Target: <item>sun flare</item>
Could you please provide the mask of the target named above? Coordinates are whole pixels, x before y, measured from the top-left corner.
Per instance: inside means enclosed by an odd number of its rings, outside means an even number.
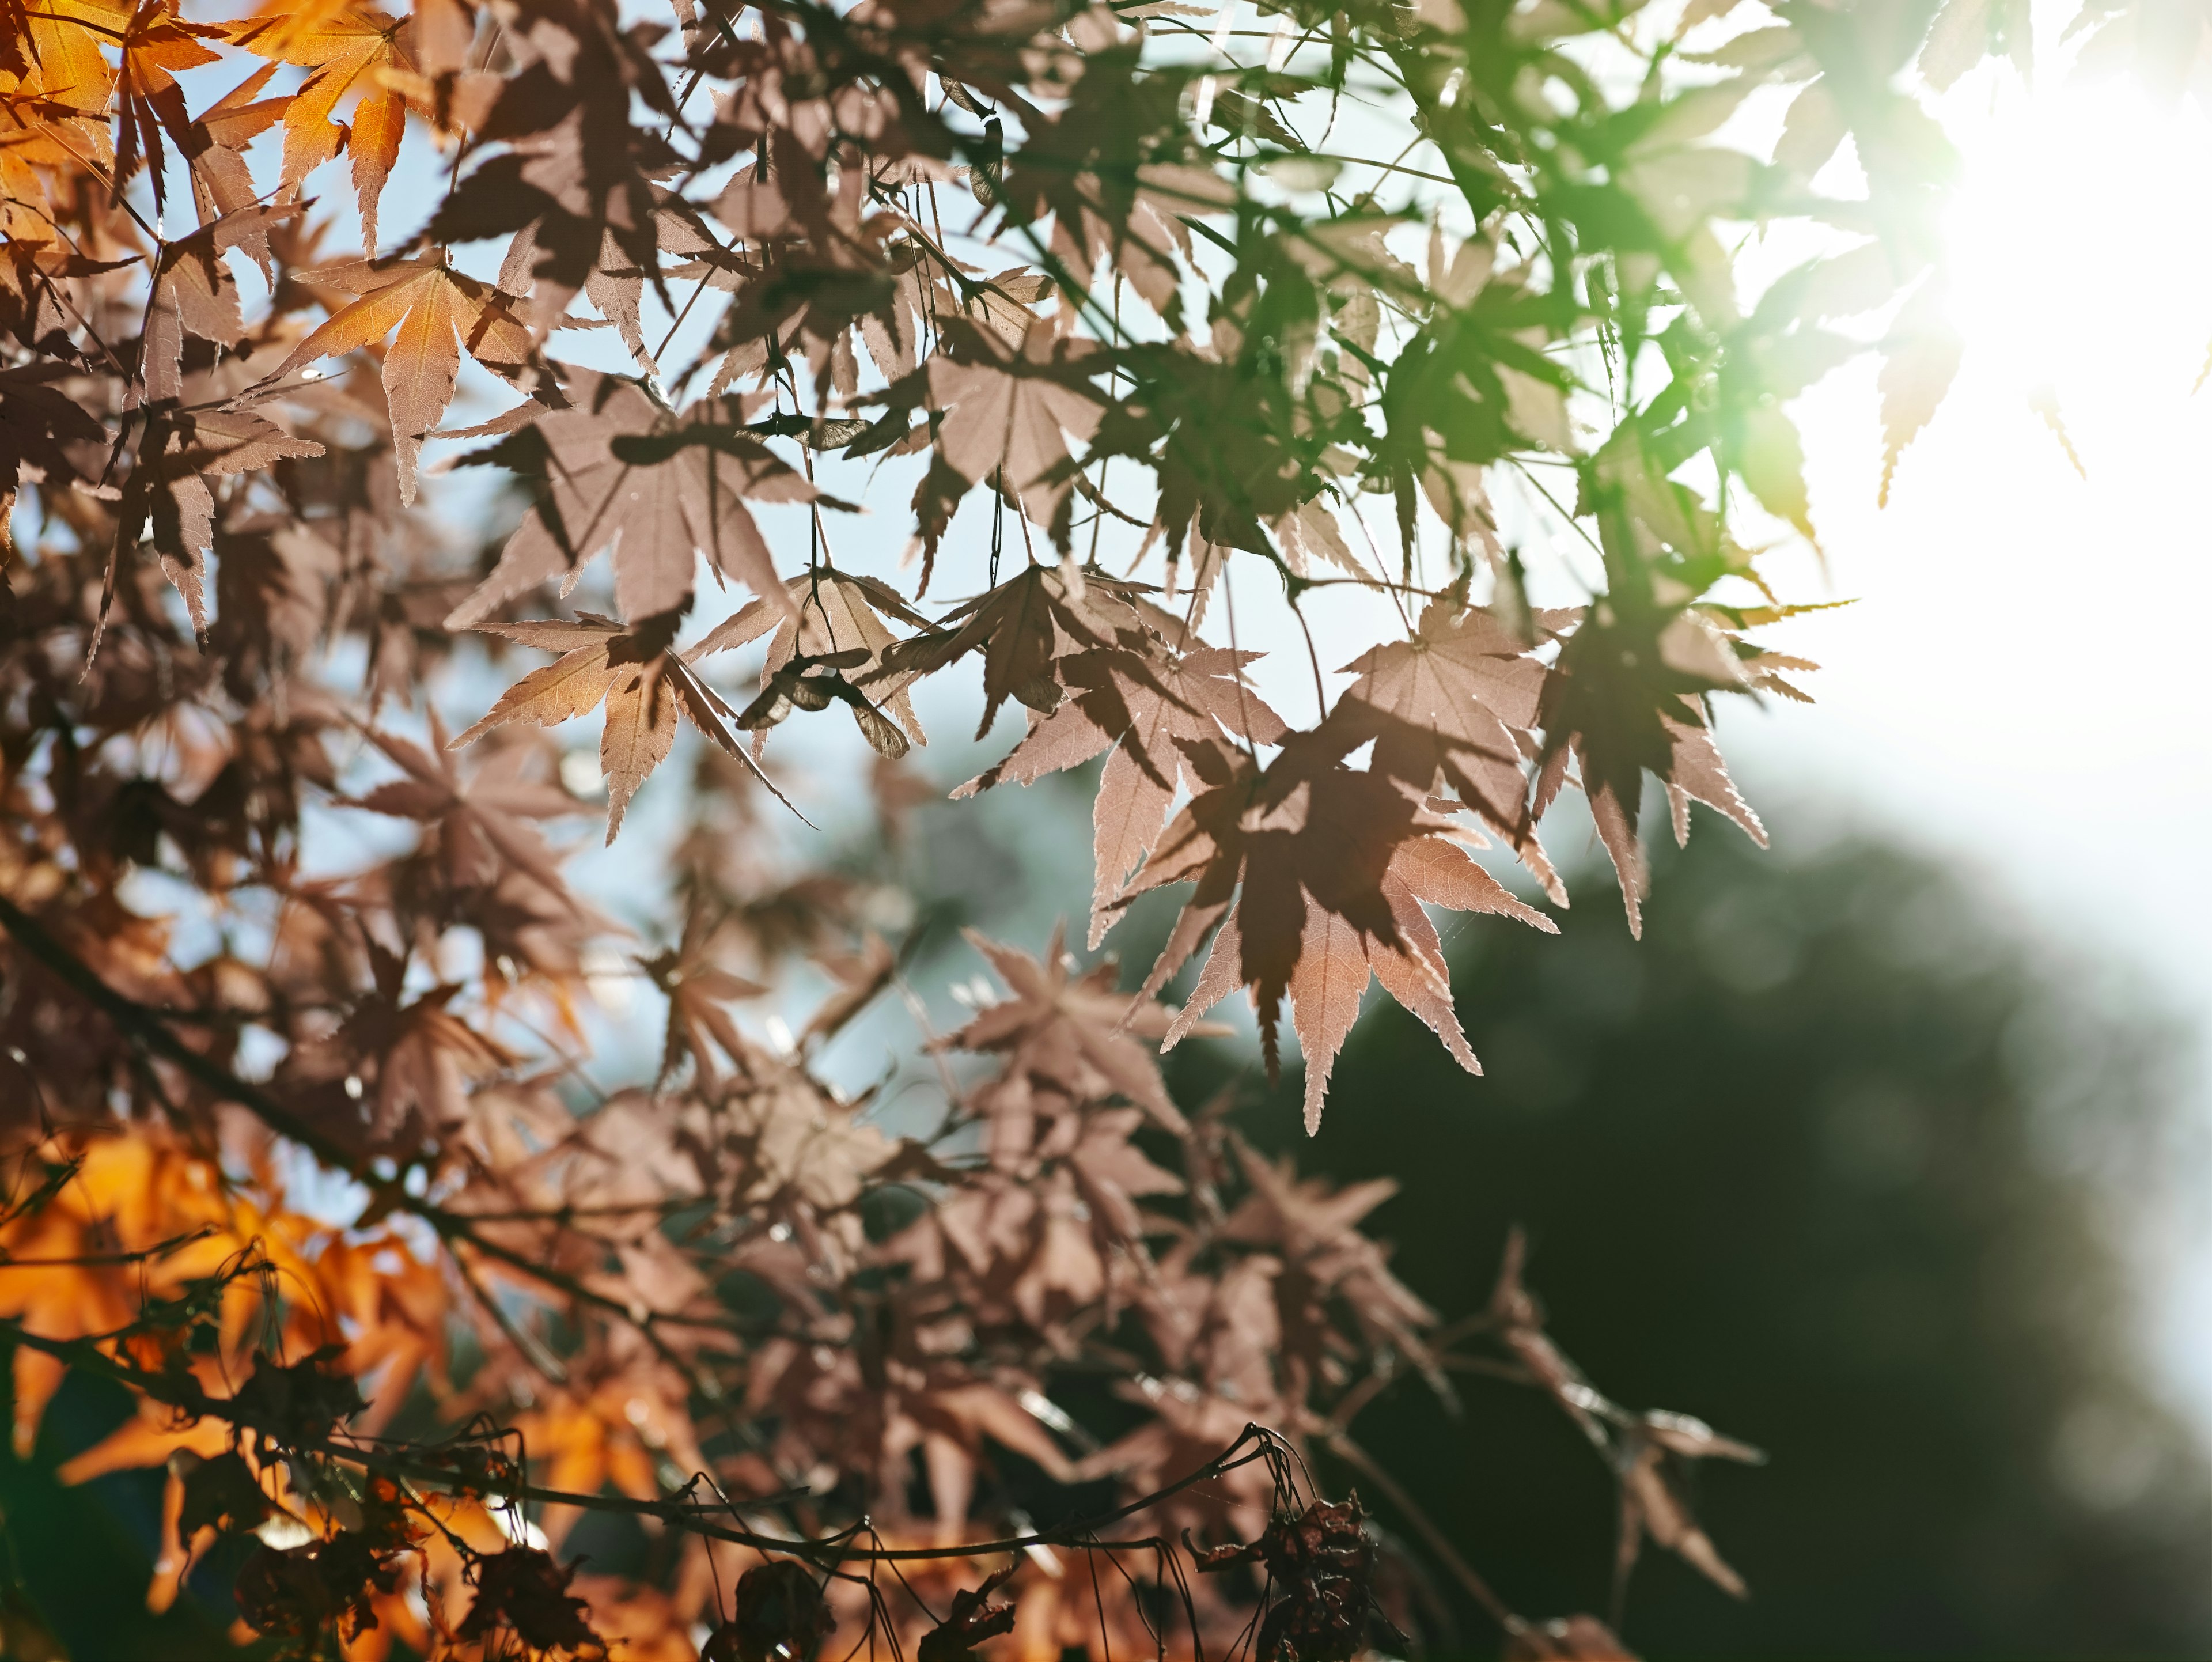
[[[2202,276],[2212,260],[2212,216],[2203,212],[2203,194],[2212,183],[2212,124],[2193,102],[2168,105],[2119,84],[2085,85],[2054,72],[2031,86],[2009,79],[1985,88],[1945,124],[1963,159],[1959,190],[1946,222],[1950,312],[1978,374],[1992,392],[2010,391],[2091,448],[2130,442],[2189,395],[2212,338],[2212,309]]]

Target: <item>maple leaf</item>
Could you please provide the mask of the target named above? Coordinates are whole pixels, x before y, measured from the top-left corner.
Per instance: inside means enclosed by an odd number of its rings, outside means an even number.
[[[1644,1537],[1677,1555],[1731,1596],[1743,1599],[1748,1592],[1741,1576],[1724,1559],[1692,1512],[1678,1468],[1690,1458],[1714,1456],[1753,1464],[1764,1458],[1755,1448],[1713,1434],[1701,1422],[1671,1414],[1652,1413],[1623,1428],[1614,1457],[1620,1482],[1620,1517],[1615,1570],[1616,1580],[1625,1586]]]
[[[87,117],[104,118],[114,87],[114,72],[102,54],[102,47],[117,42],[132,10],[126,0],[54,0],[40,6],[18,5],[0,15],[0,69],[21,82],[22,88]],[[98,136],[94,161],[106,163],[104,119],[86,121],[82,130]]]
[[[178,125],[168,119],[169,103],[166,98],[157,107],[172,142],[186,163],[194,198],[203,226],[254,205],[260,196],[243,153],[249,143],[281,117],[290,103],[289,94],[256,101],[256,95],[275,75],[278,65],[266,63],[196,117]],[[274,277],[274,265],[266,234],[257,232],[240,238],[236,244],[254,259],[265,274]]]
[[[1388,1267],[1388,1250],[1360,1230],[1360,1221],[1398,1191],[1398,1184],[1385,1178],[1338,1187],[1323,1179],[1299,1179],[1291,1159],[1269,1161],[1234,1134],[1231,1139],[1248,1191],[1219,1225],[1220,1239],[1267,1250],[1301,1273],[1276,1278],[1278,1309],[1285,1344],[1320,1366],[1334,1336],[1326,1301],[1335,1300],[1364,1332],[1389,1345],[1433,1377],[1441,1379],[1424,1330],[1433,1327],[1437,1318]]]
[[[423,260],[386,263],[364,261],[321,268],[311,275],[314,283],[360,295],[304,338],[262,383],[272,387],[304,366],[378,344],[396,327],[399,332],[383,357],[382,378],[387,398],[401,502],[414,502],[420,444],[441,417],[453,394],[462,346],[483,366],[511,380],[520,375],[534,350],[528,330],[511,311],[512,297],[445,265],[442,255]]]
[[[465,1119],[470,1090],[514,1066],[516,1055],[477,1032],[448,1008],[461,987],[446,983],[405,1003],[399,998],[404,962],[386,953],[378,957],[378,986],[349,1015],[318,1061],[323,1071],[374,1077],[363,1101],[363,1129],[371,1144],[404,1149]]]
[[[1501,1341],[1540,1389],[1553,1399],[1612,1464],[1620,1486],[1620,1525],[1615,1566],[1615,1587],[1625,1587],[1646,1533],[1740,1598],[1745,1586],[1696,1523],[1675,1476],[1676,1464],[1709,1456],[1754,1464],[1765,1458],[1756,1448],[1720,1435],[1693,1417],[1658,1411],[1632,1415],[1599,1393],[1546,1332],[1539,1306],[1522,1282],[1527,1239],[1517,1227],[1510,1233],[1488,1309]]]
[[[1050,527],[1073,485],[1066,435],[1085,440],[1097,429],[1103,409],[1081,368],[1089,344],[1058,337],[1048,322],[1031,323],[1018,352],[1006,354],[975,329],[945,330],[946,340],[960,355],[939,354],[927,365],[932,399],[951,412],[938,427],[938,448],[947,466],[972,484],[993,478],[1034,522]]]
[[[1188,261],[1194,244],[1187,216],[1234,206],[1236,186],[1210,168],[1169,161],[1139,162],[1141,136],[1133,130],[1115,132],[1080,119],[1093,113],[1079,107],[1107,76],[1092,73],[1078,84],[1077,102],[1059,121],[1031,134],[1006,184],[1010,196],[1033,188],[1041,207],[1048,200],[1054,209],[1051,248],[1066,262],[1085,293],[1100,265],[1110,262],[1172,330],[1182,327],[1180,254]],[[1049,155],[1059,132],[1073,137],[1093,155],[1101,144],[1129,147],[1109,172],[1072,172],[1062,158]]]
[[[1877,504],[1886,507],[1900,456],[1934,416],[1957,374],[1964,353],[1964,342],[1948,320],[1947,288],[1936,275],[1929,278],[1901,310],[1885,344],[1885,358],[1879,379],[1884,439],[1884,459]]]
[[[647,39],[627,24],[612,0],[542,0],[527,30],[508,30],[505,45],[519,61],[518,70],[503,77],[482,129],[510,146],[475,166],[440,205],[428,228],[432,240],[447,244],[529,230],[532,265],[527,272],[556,314],[602,263],[610,233],[631,268],[659,275],[653,179],[684,164],[658,130],[632,117],[636,99],[674,125],[682,119]]]
[[[374,255],[379,202],[397,155],[404,124],[405,99],[379,82],[380,71],[411,72],[413,65],[397,42],[404,22],[368,6],[340,7],[318,3],[301,9],[269,10],[230,27],[232,40],[265,60],[306,67],[310,72],[283,112],[285,134],[280,179],[283,186],[295,186],[344,147],[351,149],[366,252]],[[356,111],[350,132],[330,119],[342,97],[366,76],[368,84]]]
[[[1021,1072],[1041,1075],[1073,1097],[1089,1099],[1113,1092],[1139,1105],[1163,1128],[1181,1134],[1187,1123],[1167,1094],[1155,1060],[1137,1038],[1162,1035],[1174,1014],[1144,994],[1134,997],[1116,989],[1111,965],[1076,976],[1057,928],[1042,961],[970,930],[964,933],[970,945],[988,959],[1013,996],[985,1008],[946,1041],[967,1050],[1012,1052]]]
[[[1071,561],[1058,568],[1036,564],[945,616],[937,630],[902,642],[884,651],[877,677],[916,677],[939,670],[973,651],[983,653],[986,707],[976,732],[982,738],[1006,697],[1012,697],[1035,709],[1049,710],[1058,704],[1063,691],[1050,672],[1056,660],[1071,653],[1119,644],[1143,651],[1154,638],[1133,602],[1145,590]]]
[[[659,286],[664,271],[658,264],[639,266],[611,228],[604,234],[600,256],[583,283],[586,295],[605,320],[613,324],[633,357],[648,374],[658,374],[657,362],[644,342],[640,307],[648,280]],[[667,275],[690,274],[719,269],[711,263],[729,257],[692,208],[679,197],[671,195],[653,216],[658,250],[668,255],[702,257],[710,264],[702,267],[680,266]],[[523,257],[510,250],[509,265],[520,265]],[[526,229],[517,239],[534,240],[534,229]]]
[[[1147,994],[1164,984],[1218,928],[1197,985],[1163,1048],[1176,1044],[1196,1019],[1242,985],[1250,990],[1271,1074],[1279,1068],[1277,1028],[1282,1001],[1288,996],[1306,1063],[1305,1123],[1316,1130],[1334,1057],[1354,1024],[1370,976],[1437,1034],[1462,1068],[1480,1072],[1455,1014],[1441,943],[1420,903],[1507,916],[1553,933],[1557,926],[1518,899],[1443,835],[1452,828],[1397,781],[1329,761],[1308,736],[1297,735],[1264,770],[1223,746],[1184,747],[1205,787],[1177,815],[1119,904],[1172,882],[1197,881],[1143,988]]]
[[[753,1051],[722,1008],[725,1004],[765,995],[769,989],[720,967],[711,956],[717,931],[708,913],[696,906],[688,917],[679,945],[638,964],[656,987],[669,999],[669,1008],[659,1078],[664,1082],[676,1069],[686,1051],[693,1057],[697,1087],[710,1096],[719,1092],[723,1080],[708,1041],[741,1067]]]
[[[359,797],[343,799],[346,805],[437,826],[440,857],[448,881],[460,887],[492,887],[508,867],[525,872],[556,896],[567,893],[553,853],[527,821],[577,813],[580,805],[564,790],[524,776],[532,751],[520,745],[498,751],[477,768],[465,785],[458,773],[442,722],[434,709],[431,714],[432,746],[428,752],[397,734],[373,729],[368,737],[404,771],[404,778],[378,785]]]
[[[575,621],[482,624],[484,632],[563,654],[556,662],[532,673],[503,693],[486,716],[450,742],[457,749],[494,729],[518,721],[554,726],[605,704],[599,764],[609,794],[608,844],[615,840],[629,798],[665,758],[673,743],[678,710],[720,747],[744,761],[763,783],[789,804],[728,732],[735,714],[672,652],[674,618],[665,612],[633,629],[586,612]]]
[[[1322,729],[1346,754],[1372,741],[1371,770],[1399,780],[1423,796],[1446,788],[1510,842],[1558,904],[1565,903],[1564,889],[1536,841],[1528,805],[1523,736],[1536,726],[1547,670],[1491,612],[1440,599],[1428,604],[1411,639],[1376,647],[1345,668],[1359,678],[1338,697]]]
[[[267,420],[249,411],[205,411],[198,412],[157,411],[148,416],[135,466],[122,490],[106,579],[89,654],[97,651],[100,633],[112,605],[116,574],[124,557],[136,550],[149,525],[164,575],[184,596],[196,632],[206,629],[204,556],[214,542],[215,502],[206,480],[266,468],[283,459],[320,456],[325,447],[319,442],[287,435]]]
[[[476,33],[476,13],[467,0],[418,0],[413,8],[410,44],[417,65],[414,73],[387,67],[377,77],[386,88],[404,92],[412,107],[426,117],[441,138],[453,138],[480,129],[503,83],[502,76],[471,65]]]
[[[446,620],[449,630],[473,626],[507,600],[557,575],[568,591],[586,562],[612,549],[617,598],[625,615],[637,619],[679,612],[690,603],[696,559],[703,551],[718,581],[732,576],[780,608],[798,609],[743,498],[838,506],[757,440],[716,423],[714,405],[697,405],[680,417],[628,379],[579,371],[568,392],[570,406],[538,415],[498,444],[464,460],[470,464],[510,466],[532,478],[538,491],[532,511],[508,541],[492,572]]]
[[[133,12],[119,39],[120,61],[117,79],[119,133],[112,175],[118,192],[143,161],[149,167],[157,214],[166,210],[166,194],[161,155],[162,131],[178,135],[189,127],[182,89],[176,82],[175,73],[219,62],[219,55],[201,43],[223,38],[222,29],[185,23],[179,15],[177,0],[146,0]]]
[[[835,989],[817,1008],[800,1037],[804,1042],[836,1034],[871,1002],[897,972],[898,957],[879,934],[869,930],[858,953],[817,953],[812,962],[835,983]]]
[[[1561,788],[1571,754],[1579,768],[1581,785],[1620,885],[1631,933],[1638,935],[1649,874],[1638,831],[1644,772],[1655,774],[1667,788],[1677,843],[1687,841],[1689,801],[1700,801],[1720,810],[1764,847],[1767,833],[1736,791],[1711,736],[1701,696],[1714,691],[1741,689],[1748,679],[1744,653],[1711,615],[1693,609],[1663,616],[1626,616],[1601,600],[1571,634],[1546,679],[1540,711],[1544,742],[1531,813],[1540,819]]]
[[[1070,695],[1048,715],[1033,719],[1030,734],[1002,762],[953,791],[956,800],[1003,782],[1027,783],[1047,773],[1081,765],[1111,747],[1094,800],[1094,892],[1088,944],[1095,951],[1110,924],[1109,910],[1125,880],[1157,843],[1177,788],[1197,782],[1186,760],[1185,744],[1217,740],[1223,732],[1257,744],[1274,745],[1285,734],[1286,724],[1243,682],[1243,669],[1261,654],[1200,647],[1176,657],[1143,654],[1119,647],[1071,654],[1053,667]]]

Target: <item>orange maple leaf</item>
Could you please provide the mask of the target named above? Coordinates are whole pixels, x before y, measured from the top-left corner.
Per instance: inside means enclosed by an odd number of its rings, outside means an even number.
[[[406,100],[379,77],[381,70],[411,75],[414,65],[398,41],[405,22],[372,8],[319,5],[264,12],[232,27],[232,41],[264,59],[305,67],[312,71],[287,108],[280,185],[291,188],[344,148],[350,148],[367,253],[376,252],[378,204],[398,154],[404,125]],[[331,119],[342,97],[364,77],[368,82],[349,130]]]
[[[421,442],[441,417],[453,394],[462,346],[481,364],[509,379],[520,373],[532,350],[528,330],[509,310],[509,297],[489,285],[447,267],[441,255],[423,260],[382,264],[367,260],[319,269],[312,277],[316,283],[360,295],[302,339],[263,384],[272,385],[307,365],[380,343],[397,327],[398,334],[384,356],[382,376],[389,406],[401,502],[413,502]]]

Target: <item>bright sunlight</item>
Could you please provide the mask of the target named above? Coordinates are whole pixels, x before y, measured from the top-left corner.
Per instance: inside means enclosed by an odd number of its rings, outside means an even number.
[[[1963,161],[1962,186],[1949,224],[1952,316],[1967,350],[1951,397],[1901,463],[1888,508],[1875,506],[1881,459],[1874,373],[1866,368],[1832,375],[1797,404],[1827,564],[1807,581],[1860,604],[1802,621],[1790,646],[1830,666],[1787,743],[1776,721],[1745,722],[1746,772],[1753,781],[1850,777],[1860,813],[1955,851],[2022,903],[2065,917],[2080,939],[2122,944],[2160,966],[2173,1001],[2196,1014],[2212,1011],[2212,882],[2200,849],[2212,794],[2201,622],[2212,610],[2212,550],[2197,488],[2212,458],[2212,382],[2193,388],[2212,340],[2211,122],[2202,107],[2072,75],[2057,37],[2060,15],[2040,40],[2034,85],[1988,64],[1954,88],[1939,110]],[[2166,1243],[2160,1348],[2207,1419],[2212,1421],[2212,1235]],[[2084,472],[2070,468],[2053,425],[2061,426]]]
[[[1946,125],[1964,155],[1963,184],[1947,228],[1953,276],[1951,310],[1985,391],[2045,406],[2074,434],[2087,466],[2153,441],[2152,426],[2178,415],[2212,332],[2212,299],[2200,277],[2212,259],[2212,223],[2193,198],[2212,171],[2212,124],[2193,101],[2169,107],[2121,82],[2085,85],[2060,70],[2030,88],[2008,74],[1986,72],[1961,92]]]

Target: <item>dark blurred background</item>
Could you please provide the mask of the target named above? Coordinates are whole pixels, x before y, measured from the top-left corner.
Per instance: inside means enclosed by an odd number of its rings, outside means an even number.
[[[2212,1647],[2212,1488],[2199,1440],[2148,1385],[2118,1215],[2166,1177],[2184,1136],[2174,1036],[2142,1015],[2086,1001],[2100,978],[2055,960],[1952,873],[1863,840],[1791,855],[1704,825],[1685,853],[1662,852],[1642,942],[1632,941],[1607,874],[1586,874],[1558,939],[1478,920],[1450,940],[1458,1006],[1488,1075],[1468,1079],[1411,1015],[1376,1000],[1336,1068],[1323,1129],[1300,1160],[1339,1178],[1393,1178],[1400,1192],[1370,1218],[1401,1275],[1449,1319],[1486,1305],[1510,1227],[1528,1230],[1528,1276],[1560,1346],[1616,1402],[1688,1412],[1770,1452],[1764,1468],[1705,1462],[1696,1501],[1704,1523],[1753,1592],[1739,1604],[1668,1554],[1647,1547],[1630,1588],[1625,1638],[1646,1656],[2201,1656]],[[1462,1376],[1456,1415],[1413,1377],[1360,1417],[1353,1431],[1515,1608],[1540,1616],[1607,1609],[1614,1524],[1609,1475],[1557,1407],[1519,1385]],[[1248,1136],[1276,1149],[1303,1145],[1295,1081],[1242,1111]],[[1185,1089],[1203,1089],[1242,1057],[1185,1063]],[[1474,1608],[1457,1598],[1471,1650],[1494,1643]]]
[[[1695,1497],[1705,1524],[1753,1593],[1738,1604],[1666,1554],[1648,1549],[1631,1585],[1625,1637],[1647,1657],[2182,1657],[2212,1653],[2212,1481],[2197,1438],[2146,1381],[2135,1272],[2118,1245],[2130,1206],[2172,1178],[2186,1145],[2174,1035],[2052,953],[1953,873],[1866,840],[1812,844],[1824,815],[1806,813],[1766,853],[1705,824],[1686,854],[1661,851],[1644,941],[1630,941],[1607,876],[1585,873],[1558,939],[1485,919],[1450,935],[1462,1018],[1489,1072],[1472,1080],[1397,1006],[1375,1003],[1341,1058],[1319,1139],[1300,1135],[1297,1078],[1269,1092],[1237,1044],[1185,1046],[1170,1061],[1186,1102],[1240,1081],[1245,1135],[1341,1179],[1389,1176],[1401,1189],[1370,1220],[1403,1277],[1449,1319],[1486,1303],[1509,1227],[1528,1230],[1528,1275],[1559,1343],[1615,1401],[1692,1413],[1770,1452],[1759,1469],[1708,1463]],[[1456,1414],[1411,1376],[1363,1413],[1353,1430],[1515,1607],[1540,1616],[1607,1609],[1614,1526],[1610,1476],[1554,1406],[1514,1384],[1461,1375]],[[212,1584],[157,1621],[136,1604],[159,1530],[158,1471],[60,1488],[53,1467],[113,1424],[126,1405],[74,1383],[50,1410],[33,1459],[0,1454],[0,1502],[21,1583],[79,1661],[217,1654],[229,1614]],[[1025,942],[1077,889],[1042,871],[1017,898],[1006,874],[1042,835],[1088,843],[1083,782],[1017,795],[980,826],[973,807],[917,814],[908,880],[936,897],[933,927],[968,918]],[[1446,1654],[1494,1655],[1497,1635],[1448,1582],[1437,1584],[1461,1626]],[[1386,1528],[1406,1522],[1369,1490]]]

